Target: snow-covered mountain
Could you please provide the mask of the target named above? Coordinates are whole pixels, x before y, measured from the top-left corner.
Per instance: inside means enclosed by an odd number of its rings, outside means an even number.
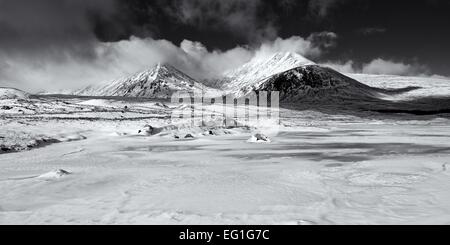
[[[226,72],[223,87],[225,91],[238,97],[246,96],[252,92],[265,91],[280,91],[280,102],[317,101],[326,101],[331,102],[335,101],[350,100],[358,101],[365,100],[377,100],[388,95],[397,94],[410,91],[417,88],[412,87],[393,89],[384,89],[372,87],[359,82],[330,68],[320,66],[298,54],[286,52],[287,53],[276,53],[268,58],[256,57],[243,66],[233,71]]]
[[[75,92],[74,95],[91,96],[111,96],[134,97],[160,98],[165,99],[170,98],[173,93],[177,91],[188,92],[197,92],[214,93],[215,90],[207,87],[175,68],[169,65],[159,64],[154,67],[143,72],[138,73],[127,78],[117,80],[99,85],[88,87]]]
[[[24,99],[22,100],[28,99],[29,95],[29,94],[23,91],[13,88],[8,88],[0,87],[0,100],[13,99]]]
[[[330,102],[348,99],[357,101],[362,100],[378,98],[382,93],[392,93],[396,91],[385,90],[368,86],[329,68],[316,65],[308,65],[295,68],[275,75],[260,82],[255,86],[248,93],[252,91],[280,91],[280,102],[286,102],[309,101],[326,101]]]
[[[222,80],[208,83],[216,85],[221,89],[211,88],[197,81],[170,65],[159,64],[152,68],[129,77],[98,85],[92,86],[79,90],[71,94],[86,96],[106,96],[139,97],[167,99],[176,91],[189,92],[203,92],[205,96],[212,97],[220,96],[224,93],[240,97],[245,96],[254,91],[279,91],[281,102],[308,101],[321,101],[352,100],[379,99],[413,90],[408,88],[395,90],[384,89],[371,87],[331,69],[320,66],[298,54],[287,52],[280,52],[267,57],[257,56],[241,67],[225,73]]]
[[[297,67],[302,67],[311,65],[315,65],[315,63],[296,53],[284,52],[280,52],[274,54],[268,58],[261,56],[257,56],[249,62],[241,67],[231,71],[224,72],[223,88],[224,90],[237,96],[241,96],[250,91],[254,87],[258,86],[266,79],[270,78],[270,77],[279,73],[284,72]]]

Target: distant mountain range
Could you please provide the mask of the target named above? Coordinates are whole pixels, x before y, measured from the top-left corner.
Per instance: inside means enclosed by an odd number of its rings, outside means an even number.
[[[255,91],[279,91],[281,102],[312,101],[328,101],[348,99],[355,100],[361,100],[381,97],[385,94],[396,92],[368,86],[329,68],[320,66],[298,54],[287,52],[283,53],[276,53],[269,57],[256,57],[237,69],[225,72],[216,82],[218,88],[211,88],[185,74],[176,68],[166,64],[159,64],[149,69],[126,78],[120,79],[70,92],[70,94],[84,96],[105,96],[138,97],[168,99],[175,91],[188,92],[202,92],[207,95],[231,94],[237,97],[245,96]]]

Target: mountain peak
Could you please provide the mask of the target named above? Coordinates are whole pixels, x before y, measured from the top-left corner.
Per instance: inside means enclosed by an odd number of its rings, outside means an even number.
[[[158,62],[154,67],[149,70],[150,71],[152,71],[157,74],[163,73],[164,74],[171,74],[169,73],[176,74],[182,74],[183,76],[187,76],[187,75],[183,73],[183,72],[171,65],[167,63]]]
[[[74,93],[79,95],[110,96],[137,97],[160,98],[168,99],[175,91],[204,91],[205,87],[181,71],[169,64],[159,62],[159,63],[144,71],[134,74],[134,75],[96,86],[86,88]],[[208,88],[205,89],[209,92],[216,92]]]
[[[158,63],[149,69],[149,70],[159,72],[161,70],[177,70],[169,64],[167,63],[158,62]]]
[[[168,63],[158,62],[154,67],[158,69],[172,69],[177,70],[176,68]]]
[[[236,70],[229,71],[224,74],[226,82],[224,85],[224,89],[230,91],[233,93],[238,93],[243,90],[247,90],[254,86],[257,86],[266,79],[276,74],[290,70],[294,68],[315,65],[315,63],[296,53],[286,52],[279,52],[269,55],[256,55],[252,60]]]
[[[250,62],[267,63],[275,64],[278,63],[292,63],[298,66],[307,65],[314,65],[315,63],[301,55],[297,53],[293,52],[276,52],[271,55],[267,56],[267,55],[258,55]],[[294,68],[296,67],[291,67]]]

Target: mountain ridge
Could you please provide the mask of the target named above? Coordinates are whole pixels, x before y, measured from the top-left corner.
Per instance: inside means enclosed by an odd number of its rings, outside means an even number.
[[[284,52],[279,52],[268,56],[258,55],[241,67],[224,73],[224,78],[219,89],[209,87],[197,81],[169,64],[158,63],[156,66],[128,77],[89,87],[76,91],[74,95],[91,96],[144,97],[149,98],[169,99],[174,92],[200,92],[208,97],[215,97],[227,94],[237,97],[243,97],[254,91],[280,91],[280,101],[319,101],[349,99],[358,100],[377,99],[387,94],[398,93],[409,90],[408,88],[392,91],[368,86],[330,68],[321,66],[296,53]]]
[[[89,86],[83,89],[76,91],[74,95],[93,96],[111,96],[134,97],[138,97],[161,98],[166,99],[170,98],[173,93],[179,91],[190,92],[194,92],[206,90],[210,92],[212,89],[207,87],[169,64],[159,63],[158,64],[142,72],[135,73],[135,74],[128,77],[119,79],[93,86]]]

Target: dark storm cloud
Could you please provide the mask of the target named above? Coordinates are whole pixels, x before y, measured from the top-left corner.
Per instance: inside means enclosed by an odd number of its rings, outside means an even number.
[[[336,33],[332,32],[315,32],[317,33],[312,33],[308,38],[308,40],[315,44],[323,50],[332,48],[336,46],[337,44],[338,35]]]
[[[277,37],[276,14],[269,5],[267,0],[158,0],[151,1],[139,0],[130,1],[122,0],[118,0],[120,11],[115,17],[113,21],[98,23],[97,33],[102,40],[123,39],[132,35],[142,37],[167,38],[167,36],[180,39],[190,35],[195,35],[203,37],[208,36],[210,39],[219,38],[223,35],[227,35],[229,44],[237,40],[248,42],[260,41],[264,39],[274,39]],[[118,26],[120,28],[108,28],[112,25]]]
[[[72,0],[0,0],[0,52],[11,54],[44,55],[63,58],[69,55],[84,58],[94,58],[95,53],[93,49],[97,41],[115,41],[126,40],[133,36],[144,38],[148,37],[169,39],[178,42],[195,33],[201,38],[221,41],[230,43],[229,48],[235,46],[234,41],[243,44],[260,44],[266,40],[273,40],[277,38],[281,23],[277,23],[279,14],[288,13],[293,7],[309,9],[314,12],[316,8],[327,9],[338,0],[330,2],[322,0],[317,5],[308,0],[302,1],[284,0],[280,1],[256,0],[156,0],[152,1],[140,0],[92,0],[88,1]],[[194,35],[190,39],[197,39]],[[226,36],[230,40],[224,40]]]
[[[259,18],[258,11],[264,3],[260,0],[233,0],[221,1],[199,0],[183,1],[185,0],[174,0],[167,8],[172,17],[178,20],[182,23],[191,25],[202,29],[215,28],[224,28],[228,31],[232,31],[240,35],[246,36],[250,39],[271,38],[275,38],[277,34],[272,22],[270,18]]]
[[[278,1],[268,0],[156,0],[152,1],[140,0],[117,0],[120,11],[108,21],[101,21],[97,23],[96,33],[103,41],[115,41],[127,38],[131,36],[175,39],[179,41],[187,37],[199,37],[211,43],[214,48],[229,48],[237,43],[254,43],[258,44],[269,39],[273,40],[279,36],[279,30],[286,25],[297,25],[298,21],[310,16],[316,16],[325,17],[329,10],[343,2],[347,2],[351,0],[282,0]],[[285,16],[296,17],[289,23],[285,23],[280,20]],[[227,47],[226,42],[220,42],[220,39],[226,39],[229,47]]]
[[[71,0],[0,0],[0,52],[11,54],[20,53],[27,55],[39,54],[39,55],[62,56],[67,55],[67,52],[82,57],[89,57],[93,55],[92,46],[96,39],[94,32],[94,28],[93,17],[101,18],[113,13],[115,9],[115,2],[112,0],[91,0],[87,1]]]
[[[129,39],[131,36],[175,39],[180,42],[186,36],[193,35],[212,40],[228,38],[227,42],[258,43],[268,39],[273,40],[279,36],[279,30],[285,23],[279,23],[280,15],[316,14],[320,16],[326,16],[329,10],[340,3],[348,0],[283,0],[279,1],[257,0],[158,0],[151,1],[143,0],[92,0],[88,1],[72,0],[0,0],[0,52],[25,52],[29,55],[35,52],[41,54],[46,52],[52,55],[63,55],[67,52],[83,57],[89,57],[93,55],[92,46],[97,40],[104,41],[116,41]]]
[[[388,30],[386,28],[378,27],[367,27],[365,28],[361,28],[357,30],[358,33],[366,36],[378,34],[384,33]]]
[[[309,9],[315,14],[320,17],[325,17],[334,6],[338,3],[344,1],[342,0],[318,0],[314,1],[309,1]]]

